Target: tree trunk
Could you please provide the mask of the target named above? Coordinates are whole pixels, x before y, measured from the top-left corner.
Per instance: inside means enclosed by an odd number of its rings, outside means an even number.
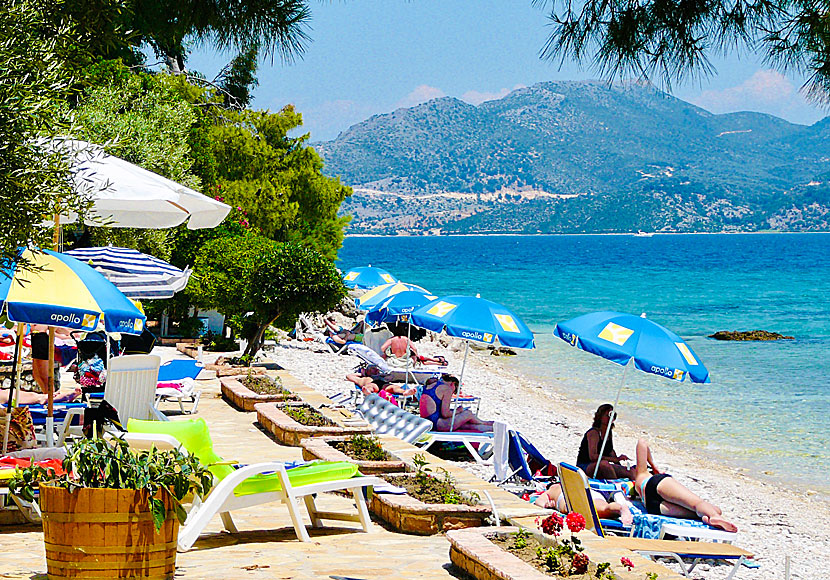
[[[255,334],[249,341],[243,356],[249,355],[252,361],[255,355],[260,349],[264,342],[264,333],[266,330],[280,315],[275,316],[269,321],[264,324],[259,326]]]

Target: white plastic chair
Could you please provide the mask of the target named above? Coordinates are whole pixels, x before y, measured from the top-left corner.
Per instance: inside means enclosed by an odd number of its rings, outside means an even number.
[[[104,395],[104,399],[117,410],[121,424],[125,426],[129,418],[144,420],[160,420],[165,421],[169,419],[155,407],[156,390],[161,359],[156,355],[126,355],[110,359]]]

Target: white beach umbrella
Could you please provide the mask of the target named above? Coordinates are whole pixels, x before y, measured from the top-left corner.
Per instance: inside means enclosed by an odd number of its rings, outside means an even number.
[[[56,139],[46,144],[49,148],[67,152],[70,157],[74,184],[79,192],[90,196],[93,205],[85,220],[86,225],[156,229],[162,229],[176,226],[186,221],[189,229],[212,228],[220,224],[230,211],[230,206],[115,156],[105,153],[102,147],[82,141],[67,139]],[[77,214],[70,212],[60,216],[60,223],[71,223],[78,219]]]

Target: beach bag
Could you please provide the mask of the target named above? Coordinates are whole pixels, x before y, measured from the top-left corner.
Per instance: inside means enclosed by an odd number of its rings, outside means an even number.
[[[8,452],[18,451],[37,447],[34,426],[29,408],[25,406],[12,408],[7,447]],[[9,415],[5,407],[0,410],[0,424],[4,425],[6,420]]]
[[[104,361],[95,354],[92,358],[84,360],[79,360],[75,373],[75,381],[83,387],[86,392],[103,390],[106,379],[106,373]]]

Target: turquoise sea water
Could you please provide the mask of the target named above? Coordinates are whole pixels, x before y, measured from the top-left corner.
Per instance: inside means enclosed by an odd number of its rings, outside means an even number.
[[[613,398],[622,376],[622,367],[570,347],[550,334],[556,322],[597,310],[616,310],[646,315],[683,336],[702,359],[711,373],[712,384],[678,383],[629,369],[619,409],[622,416],[697,448],[732,466],[742,467],[763,478],[793,478],[803,486],[829,493],[830,451],[830,234],[748,234],[744,235],[568,236],[504,236],[348,238],[340,253],[340,269],[367,264],[384,267],[404,281],[417,283],[438,294],[475,294],[505,304],[522,317],[536,334],[537,350],[522,352],[509,363],[589,408]],[[795,341],[757,342],[720,342],[705,337],[715,331],[764,329],[795,336]]]

